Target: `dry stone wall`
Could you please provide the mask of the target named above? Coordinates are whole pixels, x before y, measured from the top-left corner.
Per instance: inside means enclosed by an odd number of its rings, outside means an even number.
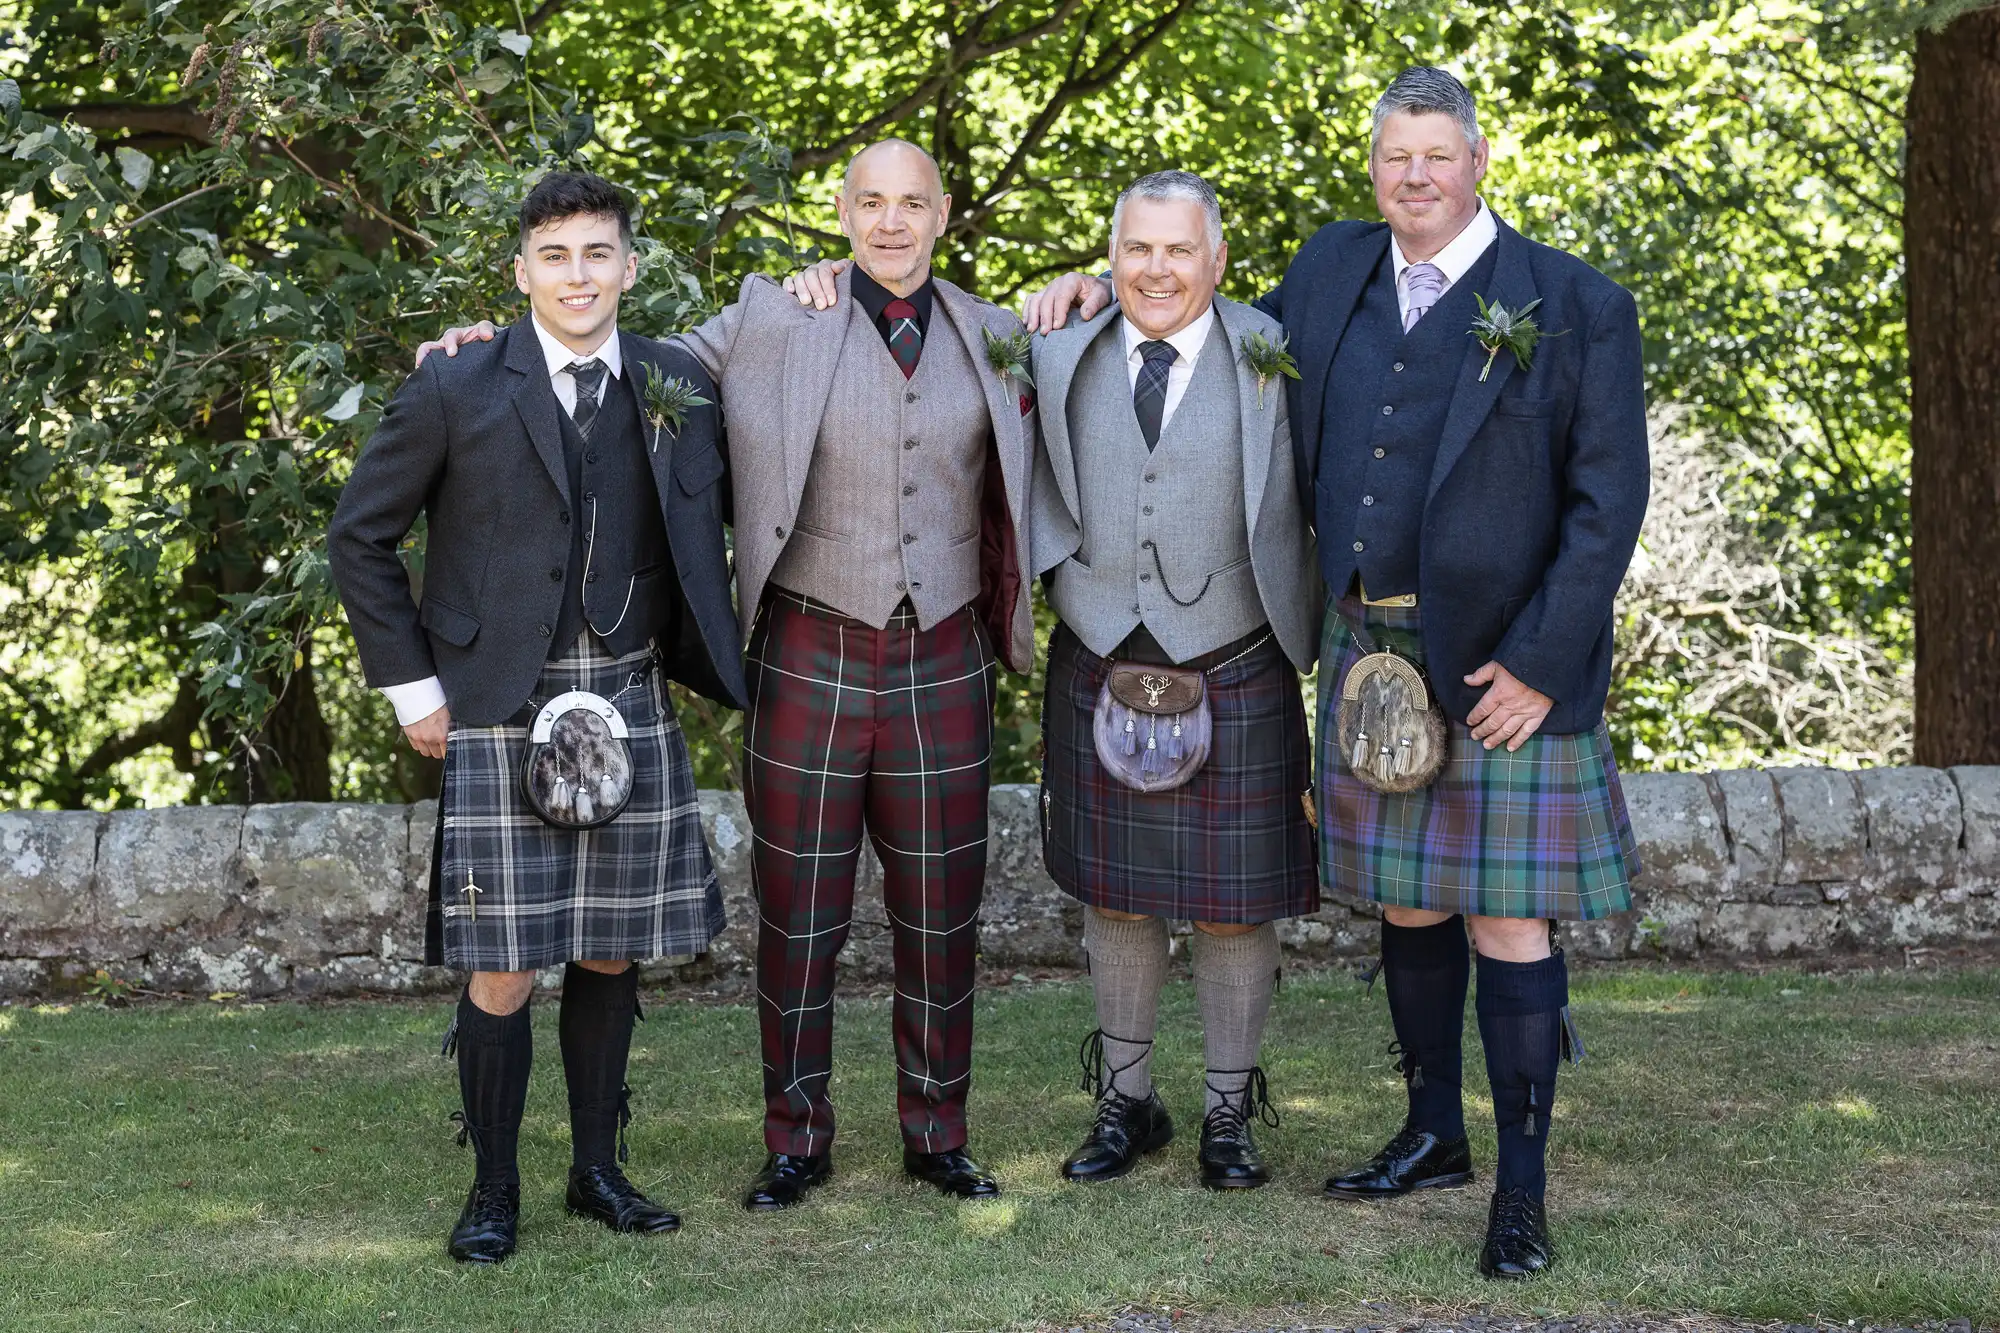
[[[433,990],[455,985],[450,973],[421,965],[424,896],[436,806],[308,804],[0,813],[0,995],[71,991],[99,968],[147,990],[312,995]],[[1843,953],[1956,946],[2000,940],[2000,768],[1839,770],[1803,769],[1628,775],[1625,787],[1646,866],[1631,913],[1568,928],[1571,951],[1596,958],[1817,958]],[[1040,854],[1036,788],[1006,785],[993,790],[988,882],[980,929],[983,959],[996,966],[1070,965],[1078,961],[1079,909],[1046,878]],[[702,793],[702,814],[727,898],[730,926],[706,958],[665,960],[648,969],[654,978],[705,977],[750,969],[757,916],[750,894],[748,819],[736,794]],[[1281,927],[1288,950],[1319,960],[1372,953],[1379,932],[1372,911],[1332,904]],[[886,976],[890,953],[878,863],[864,853],[859,910],[843,961],[850,975]]]

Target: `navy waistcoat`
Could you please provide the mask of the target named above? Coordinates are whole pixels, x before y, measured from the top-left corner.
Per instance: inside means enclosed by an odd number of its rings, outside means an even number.
[[[1328,371],[1315,501],[1321,563],[1330,593],[1344,594],[1357,573],[1371,598],[1417,593],[1421,535],[1432,470],[1477,307],[1473,296],[1490,288],[1496,251],[1491,245],[1406,335],[1402,331],[1392,258],[1387,250],[1363,290]]]
[[[565,588],[550,659],[562,657],[588,623],[616,655],[637,651],[656,635],[669,644],[681,599],[656,488],[631,384],[624,378],[611,378],[587,444],[568,415],[559,411],[566,468],[577,521],[571,524],[572,543],[564,578]],[[624,375],[637,373],[638,367],[628,362]]]

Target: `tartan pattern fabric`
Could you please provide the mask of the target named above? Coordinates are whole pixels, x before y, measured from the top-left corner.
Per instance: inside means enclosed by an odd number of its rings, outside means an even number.
[[[1043,825],[1045,862],[1058,887],[1088,905],[1112,911],[1221,923],[1256,923],[1314,912],[1319,896],[1313,839],[1301,799],[1311,785],[1311,747],[1298,676],[1274,638],[1207,680],[1214,730],[1210,757],[1189,783],[1172,791],[1148,794],[1129,789],[1105,771],[1096,754],[1092,726],[1096,700],[1110,664],[1086,648],[1068,626],[1058,626],[1051,641],[1044,707]],[[1235,644],[1186,664],[1204,668],[1227,661],[1243,649]]]
[[[906,380],[914,374],[922,356],[923,334],[915,305],[907,300],[899,298],[889,302],[883,311],[890,324],[887,346]]]
[[[894,958],[893,1028],[897,1067],[897,1108],[904,1141],[913,1150],[940,1153],[963,1145],[970,1072],[978,914],[985,875],[994,658],[972,611],[963,609],[925,632],[906,602],[880,631],[791,591],[773,589],[754,630],[747,660],[751,694],[745,744],[745,797],[754,837],[753,873],[761,912],[756,973],[766,1101],[765,1138],[771,1151],[809,1155],[827,1150],[837,1128],[830,1092],[835,961],[851,927],[856,871],[864,827],[881,861]]]
[[[1164,409],[1171,370],[1178,357],[1178,351],[1170,343],[1160,340],[1148,340],[1138,345],[1142,360],[1133,388],[1133,404],[1143,438],[1149,452],[1156,448],[1163,425]]]
[[[719,886],[700,823],[695,784],[684,737],[649,650],[613,658],[594,634],[585,632],[564,656],[545,665],[530,703],[509,723],[487,727],[453,724],[449,733],[440,816],[439,870],[433,889],[441,917],[444,964],[474,971],[520,971],[580,960],[636,960],[703,952],[725,923]],[[628,806],[612,823],[592,830],[560,830],[540,820],[521,797],[519,779],[533,709],[569,690],[585,690],[613,699],[628,723],[635,784]],[[469,877],[481,892],[464,894]]]
[[[595,357],[571,362],[565,369],[574,379],[576,391],[576,403],[571,415],[580,436],[588,442],[601,409],[600,394],[608,368],[605,363]]]
[[[1348,668],[1364,655],[1345,618],[1365,615],[1370,637],[1419,663],[1423,662],[1420,609],[1369,607],[1350,597],[1329,609],[1323,634],[1319,689],[1321,873],[1330,894],[1407,908],[1524,919],[1594,920],[1630,908],[1632,879],[1639,871],[1638,853],[1605,725],[1585,734],[1537,734],[1512,754],[1503,746],[1487,751],[1460,719],[1449,719],[1451,755],[1440,777],[1426,788],[1394,796],[1378,793],[1354,779],[1336,740],[1338,688]]]

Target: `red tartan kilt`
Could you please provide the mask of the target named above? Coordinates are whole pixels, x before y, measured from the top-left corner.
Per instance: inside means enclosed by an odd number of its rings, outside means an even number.
[[[1086,648],[1068,627],[1059,625],[1051,641],[1042,726],[1046,745],[1043,776],[1044,850],[1048,871],[1065,893],[1104,910],[1210,922],[1252,924],[1317,911],[1319,894],[1313,834],[1301,801],[1311,782],[1311,748],[1298,677],[1274,638],[1207,679],[1215,732],[1209,759],[1189,783],[1168,793],[1140,794],[1109,776],[1097,758],[1092,731],[1093,710],[1109,664]],[[1209,655],[1222,662],[1240,648]]]

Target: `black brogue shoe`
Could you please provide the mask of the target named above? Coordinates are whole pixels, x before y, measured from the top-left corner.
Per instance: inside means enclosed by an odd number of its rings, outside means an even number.
[[[1164,1149],[1174,1138],[1174,1127],[1167,1109],[1156,1093],[1149,1091],[1143,1100],[1115,1092],[1107,1092],[1098,1102],[1096,1119],[1084,1143],[1061,1164],[1061,1175],[1070,1181],[1099,1181],[1117,1178],[1129,1172],[1142,1156]]]
[[[904,1152],[904,1170],[908,1176],[929,1184],[947,1194],[963,1199],[984,1199],[997,1197],[1001,1192],[996,1179],[974,1160],[963,1147],[933,1154],[906,1148]]]
[[[571,1170],[566,1195],[566,1207],[573,1214],[596,1219],[614,1232],[653,1234],[679,1230],[682,1221],[677,1214],[653,1202],[632,1185],[616,1164],[600,1163]]]
[[[802,1201],[810,1190],[826,1181],[833,1174],[829,1153],[804,1155],[773,1152],[768,1157],[764,1167],[754,1179],[744,1199],[745,1208],[752,1211],[774,1211],[790,1207]]]
[[[1357,1168],[1327,1179],[1324,1192],[1330,1197],[1370,1200],[1397,1197],[1422,1189],[1458,1188],[1468,1184],[1474,1179],[1468,1138],[1462,1137],[1449,1141],[1440,1140],[1434,1133],[1405,1126],[1379,1153]]]
[[[1521,1189],[1495,1190],[1490,1207],[1487,1231],[1479,1262],[1479,1271],[1488,1278],[1503,1280],[1522,1280],[1542,1271],[1552,1264],[1555,1256],[1548,1234],[1547,1219],[1543,1204]]]
[[[491,1264],[502,1262],[516,1250],[520,1194],[518,1184],[479,1182],[473,1185],[448,1242],[448,1253],[459,1262]]]

